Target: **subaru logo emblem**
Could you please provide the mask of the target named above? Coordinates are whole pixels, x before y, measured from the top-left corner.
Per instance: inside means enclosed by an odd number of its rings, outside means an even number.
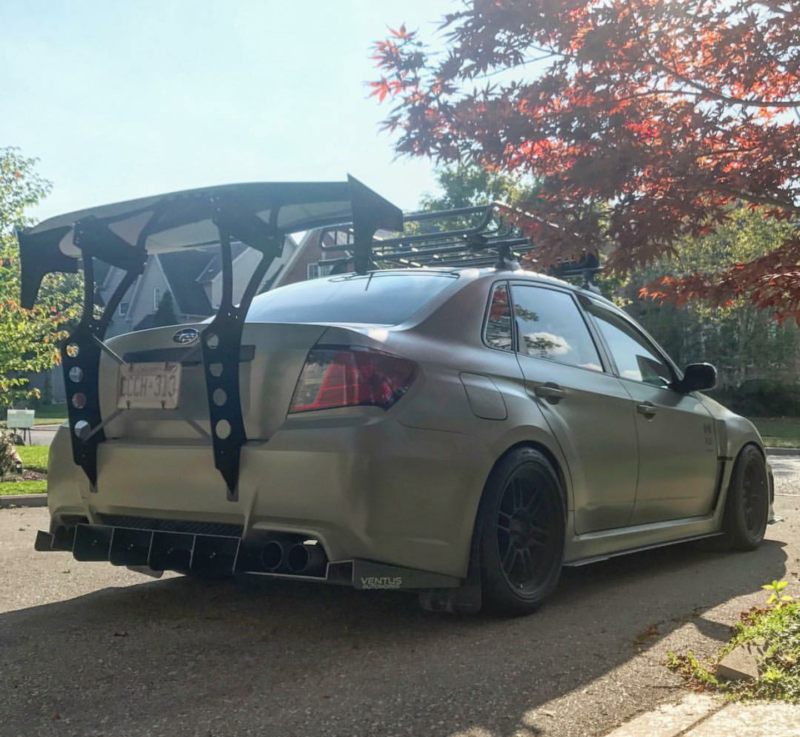
[[[194,328],[185,328],[176,332],[173,337],[173,342],[183,345],[191,343],[198,339],[199,335],[199,331]]]

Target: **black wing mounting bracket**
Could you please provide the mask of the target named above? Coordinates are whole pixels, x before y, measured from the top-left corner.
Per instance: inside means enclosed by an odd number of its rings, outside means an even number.
[[[350,175],[348,181],[350,188],[351,203],[353,220],[352,225],[354,241],[354,268],[357,273],[364,274],[374,267],[373,254],[374,236],[379,229],[386,228],[396,231],[403,231],[403,214],[401,210],[362,184]]]
[[[272,224],[268,224],[254,215],[241,211],[230,203],[219,202],[215,204],[214,221],[219,231],[222,272],[222,293],[220,305],[215,316],[202,332],[201,341],[215,466],[225,480],[228,501],[238,501],[238,483],[241,449],[247,440],[241,403],[239,367],[243,327],[248,310],[271,264],[282,252],[284,238],[274,226],[279,208],[273,208]],[[251,276],[238,305],[233,304],[233,263],[231,249],[232,240],[239,241],[261,253],[262,257]]]
[[[110,230],[107,225],[91,217],[74,223],[73,243],[82,252],[84,279],[83,312],[79,323],[60,347],[73,457],[74,462],[81,467],[89,480],[92,492],[97,492],[97,454],[99,444],[105,440],[104,426],[116,415],[110,416],[104,423],[101,412],[99,386],[101,353],[105,351],[120,361],[103,342],[110,321],[122,298],[144,269],[147,255],[143,246],[133,248]],[[96,316],[94,269],[95,258],[125,269],[125,274],[105,306],[101,317]]]

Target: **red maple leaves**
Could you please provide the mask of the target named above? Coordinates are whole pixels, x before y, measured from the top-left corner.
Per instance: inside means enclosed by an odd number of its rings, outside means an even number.
[[[702,235],[724,221],[732,203],[743,201],[762,208],[766,216],[800,221],[800,4],[792,0],[605,0],[475,0],[444,19],[446,50],[434,53],[403,26],[374,48],[382,78],[373,84],[373,95],[396,102],[384,125],[398,134],[396,149],[401,154],[432,157],[440,161],[472,160],[501,171],[534,174],[543,186],[534,210],[548,225],[529,223],[539,242],[539,262],[553,261],[613,245],[607,266],[620,272],[669,254],[681,238]],[[743,294],[782,317],[800,317],[800,234],[795,233],[770,255],[716,275],[690,275],[654,286],[648,294],[660,299],[709,299],[720,303]]]

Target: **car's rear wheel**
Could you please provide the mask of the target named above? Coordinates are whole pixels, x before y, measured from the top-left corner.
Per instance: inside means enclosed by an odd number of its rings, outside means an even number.
[[[547,458],[534,448],[518,448],[506,455],[496,466],[487,482],[479,512],[481,573],[484,607],[489,610],[510,615],[527,614],[537,609],[557,584],[562,569],[565,532],[565,510],[563,492],[558,476]]]
[[[765,535],[769,511],[769,483],[765,460],[760,451],[755,446],[746,446],[736,459],[727,496],[723,521],[723,530],[726,541],[732,550],[753,550],[759,545]]]

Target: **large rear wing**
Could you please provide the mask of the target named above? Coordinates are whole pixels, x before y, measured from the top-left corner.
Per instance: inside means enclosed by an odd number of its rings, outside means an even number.
[[[99,399],[99,366],[103,351],[119,364],[125,363],[103,342],[108,325],[122,298],[143,271],[148,255],[215,245],[220,246],[223,290],[219,309],[199,337],[202,354],[215,465],[225,481],[228,500],[237,500],[240,450],[247,441],[240,402],[239,375],[242,330],[250,304],[274,259],[281,257],[286,235],[320,228],[320,248],[340,254],[330,261],[338,271],[353,269],[360,274],[381,267],[511,266],[535,245],[508,223],[509,208],[498,203],[452,210],[403,215],[401,210],[350,176],[345,183],[268,183],[234,184],[172,193],[112,204],[55,217],[17,233],[22,267],[21,300],[23,307],[33,307],[44,275],[53,272],[77,272],[80,265],[84,274],[83,319],[61,346],[73,459],[85,472],[93,492],[97,492],[97,448],[105,440],[104,427],[125,409],[102,418]],[[241,243],[262,253],[237,306],[233,303],[232,243]],[[124,276],[98,316],[94,265],[99,260],[123,270]],[[563,276],[592,274],[597,268],[596,258],[565,264],[556,272]],[[207,436],[202,427],[191,422],[197,432]]]
[[[350,176],[347,182],[325,183],[262,183],[227,185],[161,195],[98,207],[48,219],[33,227],[17,233],[21,264],[21,303],[28,309],[34,305],[43,277],[50,272],[85,272],[82,320],[61,346],[73,458],[86,474],[93,492],[97,492],[97,448],[105,439],[104,429],[123,409],[103,419],[99,399],[99,370],[102,351],[119,363],[124,362],[103,342],[108,325],[123,296],[143,271],[148,255],[220,244],[223,292],[217,313],[202,332],[200,341],[206,384],[215,465],[223,477],[229,500],[237,500],[240,451],[246,440],[240,400],[239,369],[242,329],[250,304],[273,261],[281,255],[286,235],[349,220],[355,234],[354,249],[360,263],[368,263],[372,239],[377,229],[403,230],[402,211]],[[262,253],[237,306],[233,302],[233,273],[231,243],[238,241]],[[94,266],[97,260],[122,269],[125,275],[97,318]]]

